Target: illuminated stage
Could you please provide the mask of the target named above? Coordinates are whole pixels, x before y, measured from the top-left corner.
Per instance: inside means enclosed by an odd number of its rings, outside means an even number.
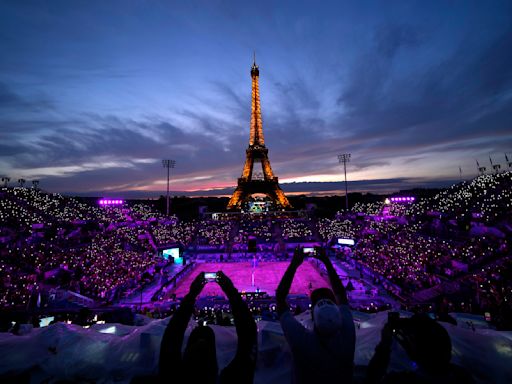
[[[215,272],[222,270],[227,276],[231,278],[235,286],[239,291],[254,292],[258,287],[261,292],[266,292],[271,296],[275,296],[275,291],[290,262],[259,262],[256,268],[252,268],[252,262],[235,262],[233,263],[198,263],[195,268],[188,276],[178,283],[175,293],[178,298],[185,296],[189,289],[190,284],[199,272]],[[298,269],[289,294],[309,294],[311,290],[321,287],[330,287],[327,277],[323,277],[313,265],[314,261],[310,261],[306,260]],[[203,290],[201,296],[209,296],[224,295],[217,283],[208,283]],[[252,284],[253,270],[254,272],[254,285]]]

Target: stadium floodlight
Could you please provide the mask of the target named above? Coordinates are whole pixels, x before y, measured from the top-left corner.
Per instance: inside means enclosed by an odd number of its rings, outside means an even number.
[[[510,161],[507,155],[507,153],[505,153],[505,156],[506,162],[508,166],[508,168],[512,168],[512,161]]]
[[[32,185],[33,189],[37,190],[39,185],[39,180],[32,180]]]
[[[342,162],[344,166],[345,184],[345,201],[346,211],[348,211],[348,187],[347,182],[346,165],[349,161],[350,163],[351,154],[349,153],[343,153],[345,154],[340,154],[339,153],[338,158],[340,165]]]
[[[497,175],[497,173],[499,173],[501,166],[502,165],[494,163],[490,155],[489,154],[489,159],[492,167]]]
[[[19,187],[23,188],[24,184],[25,184],[26,180],[22,178],[18,179],[18,181]]]
[[[479,175],[484,175],[485,171],[486,171],[486,167],[482,166],[481,167],[478,161],[479,160],[475,160],[477,165],[477,170],[478,168]]]
[[[166,215],[169,216],[170,209],[169,190],[170,170],[170,169],[175,167],[176,161],[172,160],[165,159],[161,161],[164,168],[167,168],[167,196],[166,201],[167,199],[166,210]]]

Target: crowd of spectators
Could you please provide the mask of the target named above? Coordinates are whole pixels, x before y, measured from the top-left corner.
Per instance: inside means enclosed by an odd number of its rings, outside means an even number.
[[[192,242],[197,230],[198,223],[194,221],[189,222],[176,222],[173,226],[165,223],[158,223],[155,225],[151,226],[151,231],[154,237],[155,241],[158,245],[162,245],[174,243],[179,243],[184,245],[188,245]]]
[[[141,203],[102,207],[81,200],[43,192],[33,188],[0,188],[0,307],[27,307],[34,303],[39,294],[56,287],[70,290],[101,301],[108,301],[151,280],[158,271],[157,247],[177,242],[186,248],[201,246],[222,247],[228,261],[231,251],[246,245],[251,237],[273,257],[282,241],[303,242],[321,240],[325,246],[333,245],[335,239],[341,237],[354,239],[357,243],[350,252],[341,254],[385,286],[399,289],[402,297],[462,280],[481,301],[480,308],[510,307],[510,288],[500,276],[507,276],[511,268],[510,262],[504,262],[510,255],[511,173],[480,176],[471,181],[458,184],[431,198],[408,204],[392,203],[357,204],[351,212],[341,212],[332,219],[297,218],[293,219],[266,217],[256,221],[244,216],[241,220],[206,220],[181,222],[175,217],[165,218],[149,204]],[[498,274],[490,266],[500,265]]]
[[[314,224],[312,220],[308,218],[304,219],[287,219],[280,221],[280,225],[282,233],[281,235],[284,241],[310,241],[314,240],[314,235],[313,230]]]
[[[222,246],[226,245],[228,243],[233,227],[233,221],[228,221],[205,220],[200,222],[198,226],[196,243],[199,245]]]
[[[512,211],[512,181],[511,172],[504,172],[497,174],[488,174],[482,175],[471,180],[456,184],[429,199],[422,199],[416,204],[411,205],[408,214],[411,216],[424,214],[426,212],[437,212],[450,218],[459,219],[468,216],[477,217],[486,224],[498,224],[503,221],[508,222]]]
[[[356,228],[352,220],[344,219],[339,220],[335,219],[321,218],[317,223],[317,229],[320,236],[323,241],[326,242],[336,238],[355,238],[356,232]]]
[[[250,218],[243,218],[239,224],[239,234],[233,239],[237,243],[247,243],[249,236],[255,237],[258,242],[266,243],[270,242],[274,239],[274,235],[273,231],[274,229],[275,221],[271,219],[263,220],[250,220]]]
[[[177,222],[176,218],[164,218],[150,206],[141,204],[98,207],[90,202],[84,202],[57,194],[49,194],[33,188],[14,187],[0,189],[0,281],[0,308],[27,308],[48,300],[50,290],[60,289],[69,290],[102,301],[108,301],[125,291],[150,281],[160,261],[152,239],[163,240],[152,232],[168,234],[166,239],[187,244],[193,236],[194,226]]]

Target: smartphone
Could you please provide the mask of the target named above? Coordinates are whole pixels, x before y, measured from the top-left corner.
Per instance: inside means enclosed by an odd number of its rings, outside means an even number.
[[[312,255],[316,254],[315,249],[312,247],[304,247],[303,250],[304,254],[314,254]]]
[[[209,282],[216,281],[217,277],[217,273],[215,272],[205,272],[204,275],[205,279]]]
[[[56,319],[52,316],[48,317],[46,317],[39,320],[39,327],[44,327],[48,326],[51,322],[55,320]]]

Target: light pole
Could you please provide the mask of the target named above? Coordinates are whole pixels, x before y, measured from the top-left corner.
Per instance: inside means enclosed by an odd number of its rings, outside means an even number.
[[[338,159],[340,164],[343,163],[344,167],[345,183],[345,202],[346,210],[348,213],[348,189],[347,182],[346,165],[349,161],[350,163],[351,154],[349,153],[346,153],[338,155]]]
[[[167,168],[167,196],[166,215],[169,216],[169,183],[170,173],[170,169],[175,167],[175,160],[162,160],[162,164],[164,168]]]

